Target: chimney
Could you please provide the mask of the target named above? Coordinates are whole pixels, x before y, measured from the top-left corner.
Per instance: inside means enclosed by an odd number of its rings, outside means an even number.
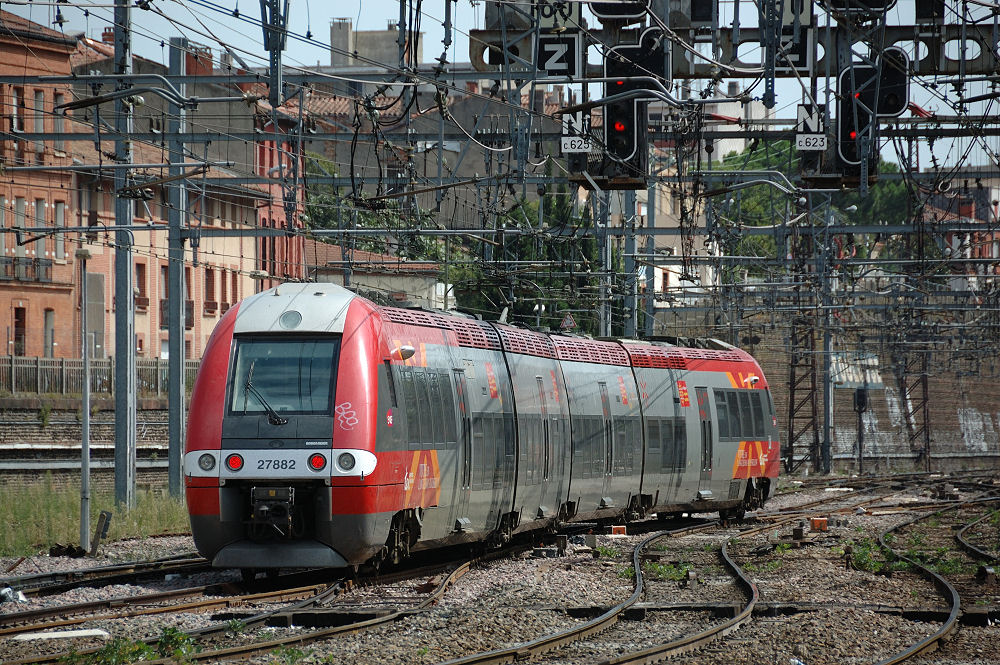
[[[478,82],[474,81],[466,81],[466,91],[470,94],[479,94],[479,86]]]
[[[106,44],[114,44],[115,38],[114,28],[112,26],[108,26],[103,29],[102,36],[102,42]]]
[[[186,57],[186,74],[191,76],[198,75],[211,75],[213,72],[212,52],[210,47],[191,45]]]

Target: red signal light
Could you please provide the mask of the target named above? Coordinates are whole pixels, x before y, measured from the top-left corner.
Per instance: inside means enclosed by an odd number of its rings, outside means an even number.
[[[613,129],[617,132],[623,132],[626,130],[626,126],[624,122],[620,121],[615,121],[613,124]]]
[[[316,454],[311,455],[308,460],[310,468],[316,471],[320,471],[325,467],[327,462],[325,457],[318,453],[314,453]]]
[[[615,83],[616,85],[621,86],[625,84],[624,80],[616,80]]]
[[[230,454],[226,459],[226,465],[229,470],[235,472],[241,470],[244,464],[244,461],[241,455],[237,454]]]
[[[850,140],[856,140],[857,136],[857,132],[853,130],[849,132],[849,136]]]

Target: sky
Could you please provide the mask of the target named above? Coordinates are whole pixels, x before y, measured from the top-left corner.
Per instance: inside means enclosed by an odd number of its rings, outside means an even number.
[[[133,49],[136,54],[164,64],[168,62],[167,40],[171,37],[183,35],[197,43],[211,47],[217,59],[220,50],[218,40],[228,43],[251,67],[268,65],[268,59],[263,44],[258,0],[151,0],[152,11],[132,7]],[[382,30],[399,19],[400,0],[290,0],[289,38],[283,60],[286,66],[299,66],[309,69],[330,63],[329,28],[332,18],[350,18],[356,30]],[[85,0],[68,4],[55,1],[5,0],[0,6],[36,22],[52,27],[58,10],[66,21],[63,28],[67,33],[82,31],[99,40],[103,29],[113,24],[113,0]],[[468,31],[482,26],[485,1],[459,0],[451,3],[455,33],[448,57],[449,62],[468,62]],[[432,61],[442,53],[444,6],[450,0],[422,0],[423,61]],[[794,79],[779,79],[776,85],[777,98],[776,115],[783,118],[795,117],[795,105],[801,102],[801,88]],[[937,142],[933,150],[942,160],[955,159],[970,149],[973,163],[988,157],[988,152],[970,144],[971,138]],[[953,110],[939,98],[947,86],[936,88],[935,92],[911,86],[911,99],[930,111],[951,115]],[[912,22],[912,0],[898,0],[889,17],[890,23],[903,24]],[[730,22],[733,3],[722,2],[720,23]],[[744,9],[740,20],[744,27],[754,24],[757,18]],[[972,112],[995,112],[995,104],[991,107],[982,104]],[[965,92],[973,95],[986,90],[984,83]],[[760,56],[741,50],[741,56],[752,61]],[[989,139],[993,151],[1000,152],[996,139]],[[590,61],[599,61],[595,49],[591,49]],[[893,157],[892,150],[883,149],[883,157]],[[595,28],[598,22],[590,17],[589,24]],[[759,86],[755,94],[760,94],[764,86]]]
[[[228,43],[252,66],[264,66],[268,63],[260,25],[260,9],[258,0],[156,0],[150,4],[159,12],[132,7],[133,50],[138,55],[164,63],[168,61],[167,48],[160,45],[171,37],[186,36],[191,40],[218,50],[217,38]],[[400,3],[396,0],[290,0],[289,37],[283,59],[286,64],[312,67],[330,64],[329,41],[329,28],[332,18],[350,18],[356,30],[385,30],[389,21],[398,22]],[[57,6],[66,22],[62,28],[68,33],[82,31],[92,38],[100,39],[103,29],[113,24],[112,0],[95,0]],[[468,30],[482,20],[482,3],[475,9],[467,0],[452,3],[456,33],[448,56],[451,62],[468,62]],[[442,53],[444,0],[427,0],[423,3],[421,29],[424,34],[424,60],[431,60]],[[58,29],[53,23],[57,9],[56,2],[23,2],[0,2],[3,8],[38,23]],[[311,42],[304,38],[312,32]]]

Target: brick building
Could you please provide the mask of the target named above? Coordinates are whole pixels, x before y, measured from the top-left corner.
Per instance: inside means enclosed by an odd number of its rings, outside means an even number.
[[[73,162],[66,143],[58,140],[27,140],[16,137],[22,133],[60,132],[66,128],[69,120],[53,112],[53,107],[71,99],[71,90],[64,84],[14,84],[0,84],[0,110],[5,138],[0,144],[0,161],[5,167],[0,186],[0,334],[5,355],[65,357],[77,355],[78,347],[71,323],[76,315],[75,267],[72,248],[62,234],[55,233],[38,237],[12,233],[13,227],[56,227],[74,223],[74,176],[69,170],[56,170]],[[70,74],[69,56],[76,42],[60,33],[0,10],[0,73],[4,76],[33,76]]]

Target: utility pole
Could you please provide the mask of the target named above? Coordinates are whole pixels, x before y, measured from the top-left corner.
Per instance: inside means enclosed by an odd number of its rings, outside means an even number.
[[[90,347],[87,314],[89,300],[88,295],[87,262],[91,255],[88,249],[80,247],[75,255],[79,262],[81,273],[81,338],[83,373],[81,421],[81,507],[80,546],[85,552],[90,550],[89,516],[90,512]]]
[[[168,213],[168,374],[168,486],[171,497],[180,497],[182,492],[182,453],[184,441],[185,403],[185,368],[186,362],[184,341],[185,327],[184,248],[183,226],[187,202],[186,180],[181,178],[171,184],[168,191],[169,208]],[[184,172],[181,165],[185,161],[183,134],[186,130],[185,108],[171,101],[169,109],[169,178],[178,177]],[[182,77],[187,73],[185,60],[188,43],[187,38],[170,38],[169,69],[171,76]],[[186,97],[186,84],[177,83],[178,91],[182,97]]]
[[[611,337],[611,277],[612,257],[611,236],[609,232],[610,216],[610,197],[608,191],[599,191],[598,198],[601,207],[599,229],[599,243],[601,254],[600,298],[599,308],[601,313],[600,322],[600,334],[604,337]]]
[[[821,271],[819,276],[821,287],[821,317],[817,317],[823,324],[823,402],[824,406],[823,419],[823,435],[820,459],[813,459],[814,469],[828,475],[831,470],[831,434],[833,414],[833,399],[831,370],[832,356],[832,341],[830,312],[832,305],[831,282],[829,276],[832,239],[830,235],[830,227],[834,223],[832,197],[827,196],[825,226],[820,254]]]
[[[636,208],[636,192],[628,189],[624,194],[622,219],[628,230],[625,236],[625,248],[624,271],[625,275],[624,336],[630,338],[636,338],[638,311],[637,303],[638,297],[638,283],[635,257],[637,244],[636,239],[636,225],[637,221]]]
[[[130,508],[135,504],[136,437],[136,379],[133,280],[132,234],[130,230],[118,230],[115,235],[115,442],[115,499],[117,504]],[[131,88],[131,8],[129,0],[115,0],[114,48],[117,82],[116,91]],[[114,176],[116,225],[127,227],[133,223],[133,200],[122,193],[129,184],[129,170],[123,167],[115,169]],[[132,134],[132,100],[126,97],[118,97],[115,101],[115,130],[120,138]],[[114,142],[117,165],[132,164],[132,142],[121,138]]]
[[[644,300],[645,316],[643,330],[644,335],[648,338],[654,334],[655,326],[655,262],[653,258],[655,251],[655,236],[650,232],[645,239],[645,253],[649,262],[645,268],[646,272],[646,290]],[[659,191],[655,181],[651,181],[647,191],[647,208],[646,223],[647,229],[652,230],[656,224],[656,197]]]

